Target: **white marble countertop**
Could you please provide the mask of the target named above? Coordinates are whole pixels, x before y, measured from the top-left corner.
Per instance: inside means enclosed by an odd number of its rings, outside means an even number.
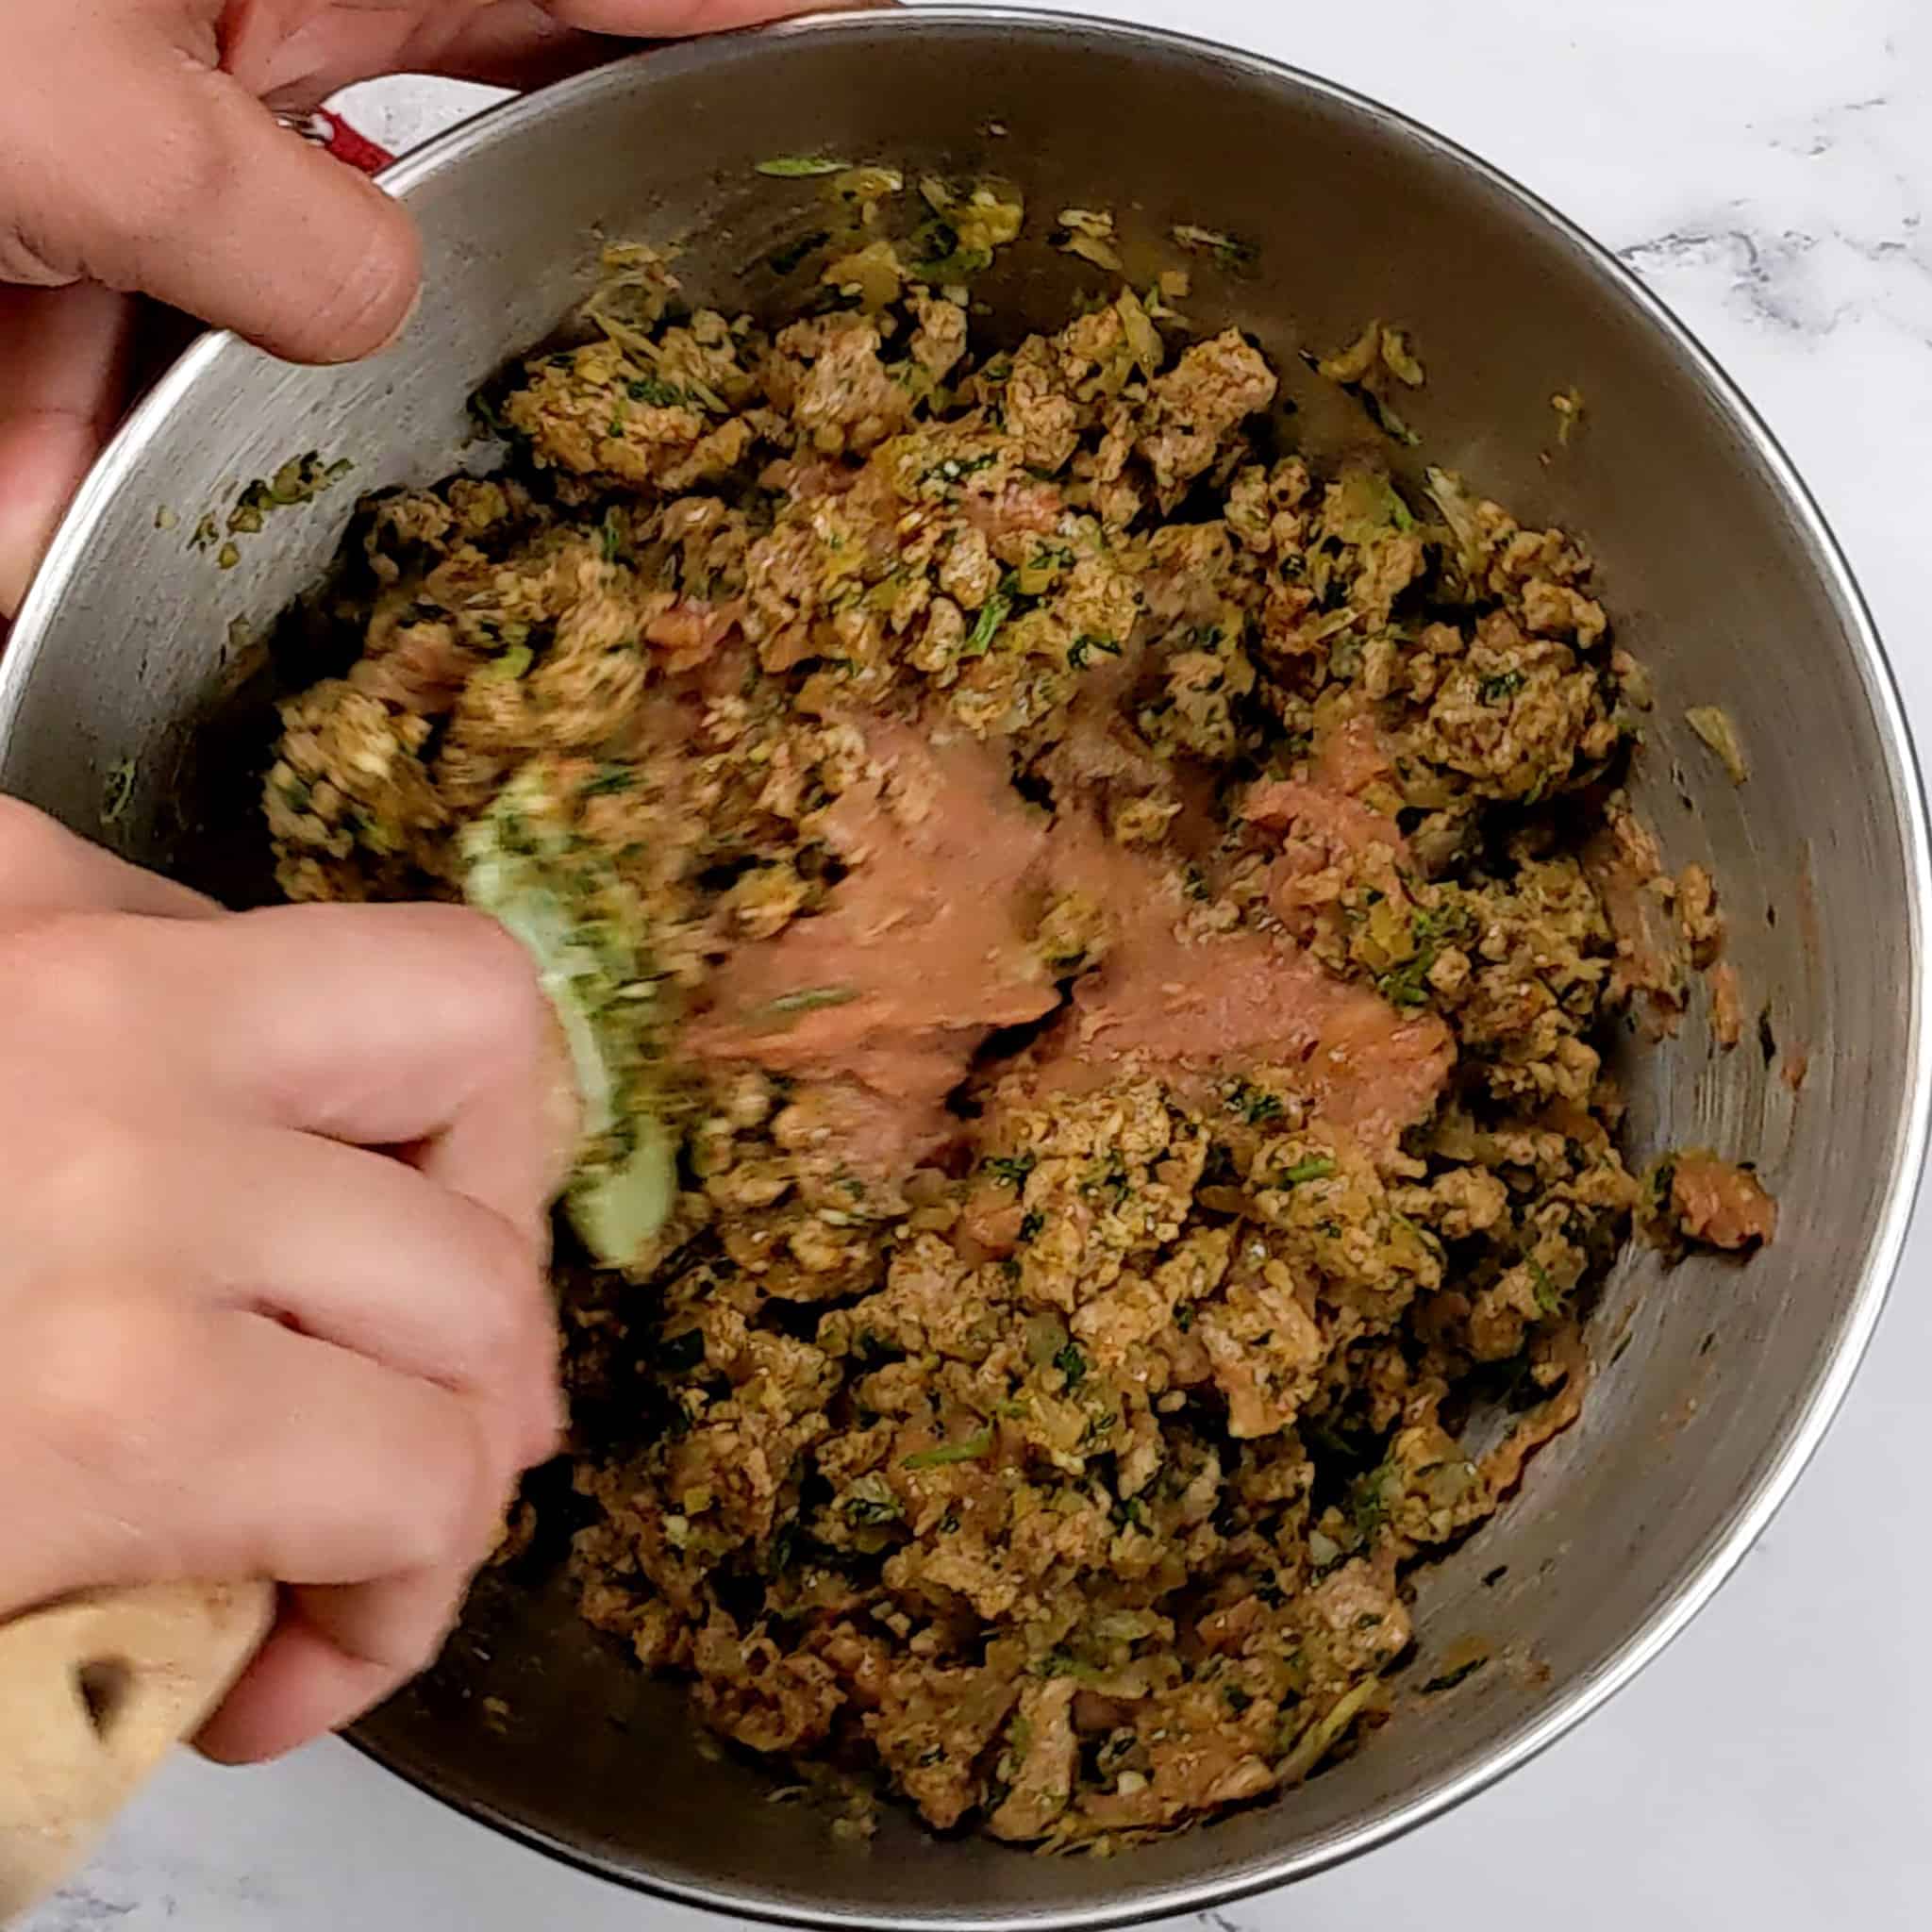
[[[1512,172],[1614,247],[1687,319],[1760,407],[1823,499],[1875,606],[1924,743],[1932,744],[1932,653],[1924,584],[1932,413],[1932,13],[1923,0],[1384,0],[1339,7],[1286,0],[1091,0],[1123,15],[1244,44],[1330,75],[1416,115]],[[1932,1656],[1921,1629],[1932,1588],[1932,1507],[1916,1479],[1929,1409],[1919,1380],[1932,1353],[1932,1232],[1923,1215],[1876,1346],[1839,1424],[1790,1503],[1719,1601],[1635,1687],[1527,1772],[1398,1845],[1298,1888],[1203,1916],[1215,1932],[1320,1932],[1426,1918],[1436,1932],[1496,1932],[1559,1916],[1568,1932],[1707,1932],[1714,1926],[1792,1932],[1824,1923],[1891,1932],[1932,1925]],[[262,1773],[221,1773],[183,1758],[141,1801],[89,1874],[34,1920],[31,1932],[617,1932],[645,1925],[697,1932],[708,1921],[583,1878],[464,1823],[332,1741]],[[358,104],[365,131],[399,144],[450,112],[451,99],[415,86]]]

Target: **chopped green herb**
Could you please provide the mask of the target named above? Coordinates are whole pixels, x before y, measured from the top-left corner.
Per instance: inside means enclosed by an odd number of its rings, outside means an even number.
[[[946,458],[925,473],[924,480],[937,480],[949,484],[956,484],[991,467],[996,462],[997,458],[991,452],[970,458]]]
[[[1242,1080],[1235,1082],[1228,1091],[1225,1100],[1226,1110],[1251,1124],[1257,1124],[1280,1116],[1284,1110],[1284,1103],[1277,1094]]]
[[[1041,1210],[1033,1209],[1024,1215],[1020,1224],[1017,1239],[1023,1243],[1032,1241],[1044,1229],[1046,1217]]]
[[[1391,1487],[1393,1483],[1399,1495],[1400,1468],[1393,1460],[1387,1460],[1357,1477],[1351,1487],[1349,1498],[1349,1514],[1357,1536],[1364,1541],[1370,1540],[1385,1523],[1391,1501]]]
[[[1540,1310],[1544,1316],[1554,1316],[1561,1312],[1564,1303],[1563,1295],[1547,1270],[1534,1255],[1524,1257],[1534,1285],[1535,1297]]]
[[[900,1520],[904,1512],[897,1497],[882,1475],[873,1474],[858,1477],[840,1500],[839,1508],[847,1523],[855,1527],[871,1526]]]
[[[1021,1188],[1037,1164],[1037,1156],[1030,1152],[1013,1157],[990,1157],[982,1162],[982,1170],[995,1180],[1016,1189]]]
[[[1013,608],[1013,598],[1003,591],[995,591],[982,608],[964,647],[963,656],[977,657],[985,655]]]
[[[776,1531],[771,1541],[763,1573],[768,1578],[774,1578],[782,1574],[790,1565],[795,1553],[798,1532],[795,1522],[789,1521]]]
[[[621,514],[615,507],[606,511],[600,529],[600,541],[603,559],[608,563],[616,563],[625,548],[625,530]]]
[[[1285,1185],[1294,1186],[1329,1177],[1336,1172],[1336,1162],[1331,1158],[1321,1157],[1311,1157],[1285,1170],[1281,1177]]]
[[[1520,671],[1510,670],[1482,678],[1479,682],[1477,691],[1479,701],[1486,705],[1505,703],[1513,698],[1524,688],[1524,676]]]
[[[468,402],[469,411],[482,428],[491,435],[504,438],[508,433],[507,427],[493,400],[483,387],[471,393]]]
[[[1068,1391],[1076,1389],[1085,1378],[1088,1372],[1087,1360],[1075,1343],[1070,1341],[1053,1358],[1054,1366],[1061,1372]]]
[[[960,1441],[941,1444],[902,1457],[902,1466],[909,1470],[921,1470],[958,1464],[983,1458],[991,1448],[992,1433],[990,1427],[980,1430]]]
[[[860,997],[857,988],[829,986],[803,990],[775,997],[759,1009],[768,1016],[785,1018],[853,1003]]]
[[[963,282],[991,265],[992,258],[991,250],[960,247],[958,233],[948,222],[936,218],[923,225],[910,242],[914,275],[925,282],[941,286]]]
[[[1242,273],[1253,268],[1258,258],[1258,249],[1255,244],[1224,232],[1190,224],[1178,224],[1170,230],[1174,241],[1184,249],[1210,255],[1218,267],[1229,274]]]
[[[1721,761],[1734,785],[1741,787],[1749,778],[1749,765],[1734,723],[1726,711],[1716,705],[1689,708],[1684,714],[1686,722],[1705,744]]]
[[[691,397],[686,390],[653,376],[643,376],[630,380],[626,386],[626,392],[630,398],[651,407],[667,408],[691,406]]]
[[[1085,668],[1093,653],[1097,652],[1109,657],[1119,658],[1123,652],[1123,646],[1118,641],[1083,632],[1076,636],[1069,649],[1068,661],[1071,668],[1077,670]]]
[[[794,179],[822,177],[844,172],[854,165],[849,161],[822,155],[818,156],[784,156],[766,158],[755,164],[758,175],[773,178]]]
[[[1034,1667],[1039,1674],[1049,1678],[1066,1676],[1089,1682],[1096,1680],[1103,1674],[1096,1666],[1074,1656],[1062,1649],[1056,1649]]]
[[[1408,447],[1420,447],[1423,439],[1399,414],[1366,387],[1351,388],[1352,392],[1375,426],[1391,439]]]
[[[1105,1161],[1097,1159],[1091,1164],[1088,1175],[1080,1184],[1082,1193],[1090,1195],[1107,1193],[1111,1195],[1111,1205],[1118,1210],[1132,1191],[1132,1182],[1121,1151],[1117,1148],[1110,1151]]]
[[[116,762],[108,773],[104,786],[100,818],[103,824],[109,825],[116,824],[125,814],[132,799],[137,767],[132,758],[125,758]]]
[[[1479,1657],[1469,1660],[1427,1681],[1421,1687],[1423,1694],[1432,1694],[1451,1690],[1482,1669],[1490,1659]]]
[[[622,793],[634,789],[639,775],[636,767],[623,763],[612,762],[602,765],[597,773],[579,786],[578,797],[586,798]]]

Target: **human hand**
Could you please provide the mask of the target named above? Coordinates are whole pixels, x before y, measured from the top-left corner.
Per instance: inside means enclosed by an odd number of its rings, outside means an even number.
[[[522,1470],[555,1452],[560,1423],[555,1328],[543,1280],[548,1211],[571,1133],[546,1006],[516,944],[481,916],[448,907],[291,907],[237,915],[85,843],[17,803],[0,797],[0,1164],[7,1178],[0,1315],[0,1618],[83,1587],[267,1577],[286,1586],[277,1628],[203,1736],[203,1749],[229,1761],[269,1757],[350,1720],[424,1666],[439,1648]]]
[[[418,288],[418,244],[409,217],[369,182],[275,123],[274,111],[307,111],[349,83],[395,72],[425,73],[514,87],[534,84],[622,52],[628,39],[694,35],[808,10],[829,0],[5,0],[6,57],[0,75],[0,357],[9,381],[0,403],[0,620],[15,611],[62,510],[123,411],[129,379],[137,292],[242,334],[295,361],[346,361],[377,350],[404,325]]]

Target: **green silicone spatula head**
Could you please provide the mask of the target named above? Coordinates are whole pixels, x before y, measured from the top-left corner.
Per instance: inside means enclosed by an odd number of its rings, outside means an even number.
[[[665,1024],[641,919],[600,850],[575,831],[554,765],[541,758],[525,766],[463,834],[464,889],[470,904],[498,920],[529,952],[568,1043],[580,1108],[580,1142],[565,1201],[568,1217],[594,1261],[620,1269],[635,1262],[669,1218],[676,1194],[676,1146],[661,1117],[655,1046]]]

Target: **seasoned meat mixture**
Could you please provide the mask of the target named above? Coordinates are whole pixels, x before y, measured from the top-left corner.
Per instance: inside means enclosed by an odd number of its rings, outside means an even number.
[[[1722,935],[1709,876],[1671,881],[1618,791],[1634,665],[1613,649],[1583,550],[1431,473],[1426,495],[1365,464],[1321,475],[1272,441],[1277,373],[1240,333],[1191,341],[1160,296],[1126,292],[1008,351],[981,351],[957,275],[1017,227],[1018,212],[983,197],[944,210],[955,258],[922,271],[880,242],[836,267],[814,311],[774,334],[684,302],[664,265],[633,250],[580,339],[515,371],[486,406],[511,450],[502,474],[372,500],[322,610],[355,661],[290,702],[265,800],[284,890],[298,900],[461,894],[468,828],[513,796],[591,936],[625,935],[641,1076],[627,1091],[675,1143],[675,1204],[625,1267],[594,1269],[561,1242],[584,1615],[690,1685],[703,1721],[748,1751],[870,1779],[936,1825],[1058,1847],[1170,1828],[1295,1783],[1375,1710],[1379,1674],[1411,1644],[1404,1574],[1488,1517],[1585,1394],[1577,1311],[1645,1203],[1618,1149],[1619,1099],[1600,1058],[1606,1029],[1641,997],[1673,1024],[1690,974],[1665,957],[1674,914],[1707,959]],[[1701,1154],[1652,1183],[1679,1237],[1736,1247],[1770,1235],[1769,1197]]]

